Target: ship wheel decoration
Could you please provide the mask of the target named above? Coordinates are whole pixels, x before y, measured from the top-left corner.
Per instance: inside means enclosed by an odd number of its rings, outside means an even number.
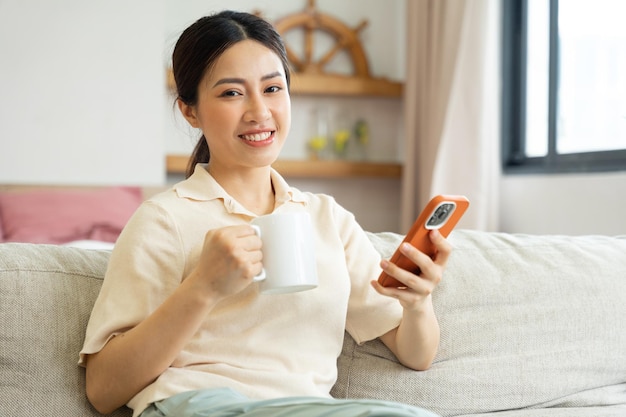
[[[353,76],[363,78],[371,78],[366,56],[358,37],[359,32],[367,26],[367,21],[362,21],[356,28],[352,29],[337,19],[316,9],[315,0],[308,0],[307,6],[304,11],[283,17],[274,23],[275,28],[284,38],[288,58],[295,72],[306,74],[327,74],[325,68],[333,59],[338,54],[343,51],[347,52],[353,66]],[[335,44],[319,58],[315,57],[314,50],[315,35],[320,31],[328,34],[334,39]],[[304,30],[304,47],[302,56],[298,55],[288,44],[285,35],[292,30]]]

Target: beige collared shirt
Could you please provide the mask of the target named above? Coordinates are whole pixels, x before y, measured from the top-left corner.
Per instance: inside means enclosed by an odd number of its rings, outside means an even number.
[[[184,391],[206,388],[230,387],[251,398],[264,399],[293,396],[327,396],[336,379],[336,360],[341,351],[344,328],[360,343],[375,338],[399,325],[402,311],[398,301],[381,296],[372,289],[368,281],[378,277],[380,257],[352,215],[327,195],[306,193],[289,186],[279,174],[272,170],[271,176],[276,198],[275,212],[308,211],[313,223],[319,287],[305,292],[275,295],[259,294],[257,283],[217,305],[171,366],[154,382],[137,394],[129,403],[136,416],[151,403]],[[146,201],[132,217],[115,245],[101,291],[93,309],[79,363],[84,364],[84,355],[99,352],[110,338],[135,326],[155,310],[193,269],[200,255],[206,231],[229,225],[249,223],[255,216],[225,192],[201,164],[190,178],[177,184],[173,188]],[[145,343],[168,343],[164,340],[146,340]]]

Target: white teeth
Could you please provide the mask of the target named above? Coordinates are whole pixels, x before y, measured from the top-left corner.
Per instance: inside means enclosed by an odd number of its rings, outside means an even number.
[[[249,135],[241,135],[240,137],[246,140],[255,142],[258,141],[262,141],[267,139],[271,136],[272,132],[263,132],[261,133]]]

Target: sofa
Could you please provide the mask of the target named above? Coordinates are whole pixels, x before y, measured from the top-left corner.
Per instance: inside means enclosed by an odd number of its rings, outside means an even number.
[[[626,417],[626,237],[592,236],[541,236],[457,230],[448,238],[454,247],[443,280],[432,296],[441,327],[440,349],[432,366],[428,371],[418,372],[403,368],[378,339],[358,346],[346,333],[343,351],[338,360],[339,376],[331,395],[341,398],[378,398],[415,404],[445,416],[554,417]],[[4,243],[0,245],[0,416],[99,416],[85,398],[84,370],[76,365],[90,311],[101,286],[110,251],[48,244]],[[384,257],[388,257],[403,237],[392,233],[369,233],[370,238]],[[111,414],[118,417],[131,415],[130,410],[123,408]]]

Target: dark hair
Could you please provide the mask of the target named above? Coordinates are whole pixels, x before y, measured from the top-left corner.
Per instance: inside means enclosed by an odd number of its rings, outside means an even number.
[[[211,68],[222,53],[234,44],[243,40],[250,39],[257,41],[276,53],[282,62],[288,88],[290,84],[290,74],[286,51],[282,38],[270,23],[259,17],[249,13],[230,11],[225,11],[201,18],[191,25],[182,33],[175,46],[172,57],[173,71],[178,98],[188,105],[196,105],[198,100],[198,87],[207,70]],[[210,158],[210,152],[203,134],[195,147],[188,164],[185,177],[192,175],[196,163],[207,163]]]

